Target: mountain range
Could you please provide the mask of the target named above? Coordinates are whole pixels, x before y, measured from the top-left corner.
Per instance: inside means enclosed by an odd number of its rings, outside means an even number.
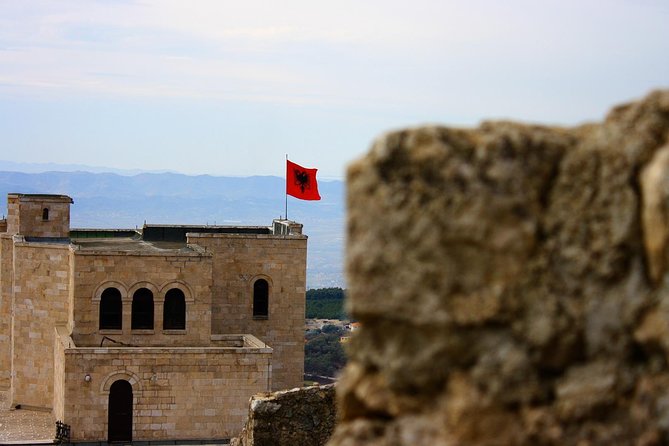
[[[7,193],[33,193],[66,194],[74,199],[71,214],[71,227],[76,228],[140,228],[144,223],[165,224],[270,225],[273,218],[285,216],[286,195],[284,179],[276,176],[224,177],[204,175],[194,176],[168,172],[129,174],[77,171],[57,171],[35,172],[0,171],[0,196],[6,197]],[[304,224],[304,233],[309,236],[308,249],[307,288],[343,287],[344,185],[342,181],[320,181],[319,183],[320,201],[300,201],[288,196],[288,218]]]

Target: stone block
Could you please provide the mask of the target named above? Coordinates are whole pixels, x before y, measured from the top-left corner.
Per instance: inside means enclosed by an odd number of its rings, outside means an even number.
[[[667,255],[669,196],[667,176],[669,133],[669,91],[656,91],[640,101],[616,107],[602,123],[565,128],[488,121],[475,129],[428,127],[392,132],[378,139],[365,157],[351,165],[348,172],[347,298],[350,314],[363,324],[348,348],[350,360],[337,389],[342,416],[330,446],[439,444],[446,445],[534,445],[538,444],[641,445],[669,443],[665,392],[653,393],[669,380],[668,353],[669,288]]]

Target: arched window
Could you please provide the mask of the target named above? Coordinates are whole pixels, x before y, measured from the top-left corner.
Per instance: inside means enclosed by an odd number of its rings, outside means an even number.
[[[133,294],[131,328],[134,329],[154,329],[154,313],[153,294],[148,288],[140,288]]]
[[[49,220],[49,210],[48,208],[44,208],[42,212],[42,220],[45,221]]]
[[[269,286],[268,282],[264,279],[259,279],[254,283],[253,292],[253,317],[259,319],[268,319],[269,294]]]
[[[118,289],[111,287],[104,290],[101,295],[99,317],[99,329],[122,329],[122,303],[121,294]]]
[[[163,316],[163,329],[167,330],[170,329],[184,330],[186,321],[186,306],[184,293],[179,288],[173,288],[168,291],[165,296]]]

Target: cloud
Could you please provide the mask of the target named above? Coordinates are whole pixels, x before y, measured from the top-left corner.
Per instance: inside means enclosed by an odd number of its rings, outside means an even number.
[[[488,0],[340,0],[336,2],[236,0],[62,0],[0,1],[0,129],[16,160],[49,159],[57,153],[60,161],[166,168],[199,172],[226,169],[226,173],[273,173],[286,152],[333,175],[340,175],[345,161],[365,148],[374,135],[388,128],[431,122],[470,125],[484,118],[497,117],[569,124],[599,117],[613,104],[666,84],[669,77],[669,8],[665,0],[597,0],[510,0],[503,2]],[[214,159],[224,159],[217,168]]]
[[[637,94],[669,77],[669,35],[667,7],[660,2],[611,0],[604,9],[598,1],[548,1],[543,2],[475,0],[468,2],[425,0],[385,0],[318,2],[303,0],[272,1],[182,0],[105,1],[73,0],[58,2],[0,2],[0,61],[4,94],[123,95],[130,97],[177,97],[214,100],[271,101],[289,104],[318,104],[339,107],[405,107],[428,110],[459,107],[464,114],[473,114],[484,98],[493,113],[525,104],[527,110],[536,110],[537,103],[562,99],[567,91],[579,96],[601,88],[634,90]]]

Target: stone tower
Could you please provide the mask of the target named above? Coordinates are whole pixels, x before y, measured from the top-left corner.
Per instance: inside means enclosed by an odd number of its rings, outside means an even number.
[[[19,234],[31,238],[68,238],[70,223],[70,205],[74,202],[69,196],[63,195],[33,194],[23,194],[13,193],[8,195],[7,233],[11,235]]]

